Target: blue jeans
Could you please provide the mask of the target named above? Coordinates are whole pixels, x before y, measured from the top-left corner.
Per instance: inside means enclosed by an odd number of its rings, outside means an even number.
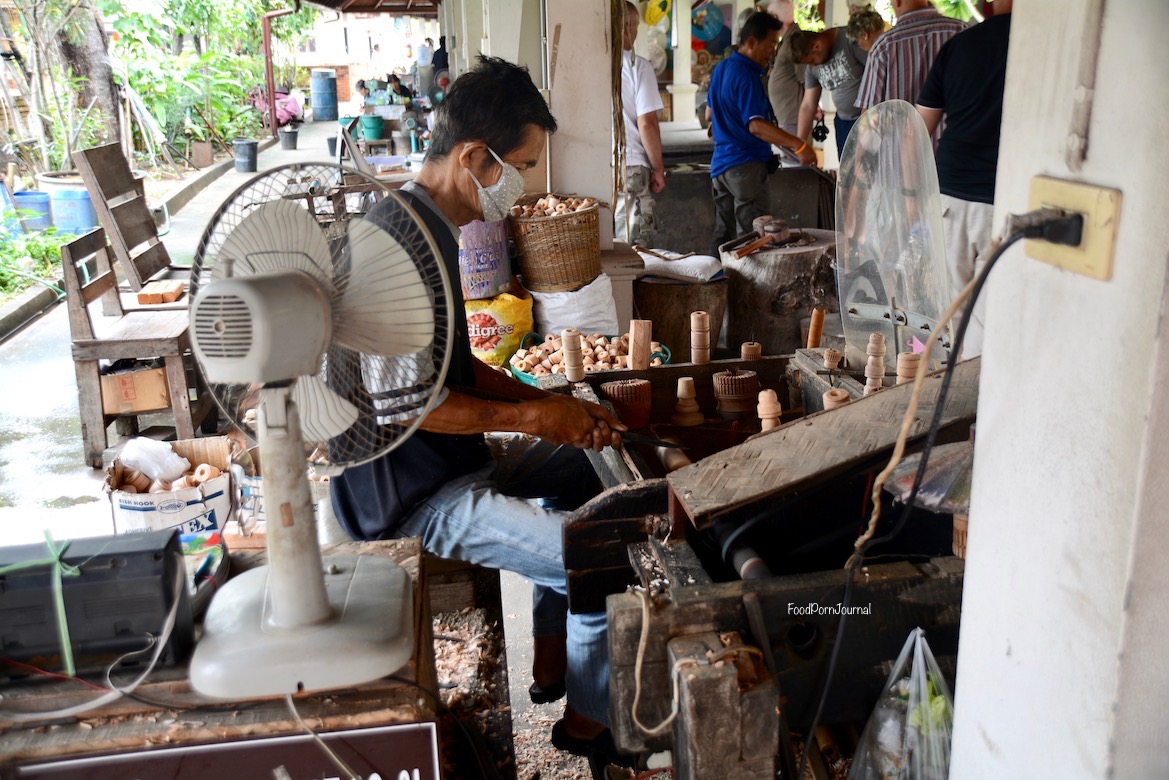
[[[582,451],[570,446],[558,446],[526,437],[508,436],[494,463],[450,482],[411,511],[398,530],[401,535],[421,537],[423,548],[436,555],[518,573],[534,582],[533,633],[538,636],[567,635],[567,692],[569,704],[580,713],[603,724],[608,724],[608,663],[605,613],[574,615],[567,613],[566,574],[563,561],[562,526],[569,512],[544,508],[534,499],[595,482],[595,475]]]
[[[843,150],[849,134],[857,119],[848,120],[835,116],[834,121],[835,139],[838,152],[838,159],[843,156]]]

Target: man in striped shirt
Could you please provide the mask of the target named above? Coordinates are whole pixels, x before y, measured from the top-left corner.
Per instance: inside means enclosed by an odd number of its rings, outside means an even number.
[[[862,111],[887,100],[900,99],[912,104],[916,102],[927,75],[943,44],[967,26],[964,22],[943,16],[933,8],[928,0],[893,0],[892,7],[896,17],[896,25],[878,39],[869,52],[855,106]]]

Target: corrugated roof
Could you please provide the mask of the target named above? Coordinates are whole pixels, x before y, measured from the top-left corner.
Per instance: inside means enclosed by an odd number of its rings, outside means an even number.
[[[349,13],[376,13],[403,16],[413,16],[427,18],[436,18],[441,0],[309,0],[308,4],[334,11]]]

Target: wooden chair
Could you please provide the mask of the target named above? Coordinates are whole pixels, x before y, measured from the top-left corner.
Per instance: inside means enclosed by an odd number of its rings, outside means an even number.
[[[142,185],[134,176],[119,144],[115,143],[74,152],[72,158],[86,186],[101,225],[105,229],[130,288],[137,291],[153,278],[173,267],[166,246],[160,240],[154,218],[147,205]]]
[[[61,247],[62,264],[80,406],[80,415],[86,461],[94,468],[101,468],[103,452],[108,445],[107,428],[111,421],[124,415],[106,414],[103,409],[99,360],[163,358],[165,365],[166,383],[178,439],[195,437],[195,428],[212,408],[211,397],[203,389],[196,373],[194,383],[188,382],[188,369],[183,357],[189,352],[188,310],[139,310],[127,312],[122,309],[118,296],[115,269],[104,229],[98,228]],[[194,407],[189,396],[192,384],[200,394]],[[130,415],[135,418],[146,410]]]

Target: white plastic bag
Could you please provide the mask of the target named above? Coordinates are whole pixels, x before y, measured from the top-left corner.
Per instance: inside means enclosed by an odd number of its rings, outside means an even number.
[[[189,461],[175,453],[169,444],[144,437],[137,437],[127,441],[118,457],[123,465],[138,470],[154,481],[173,482],[192,468]]]
[[[953,698],[920,628],[916,628],[909,636],[886,683],[884,690],[861,736],[849,774],[849,780],[944,780],[948,776],[953,709]]]
[[[567,328],[575,328],[584,333],[619,334],[618,318],[611,279],[603,272],[594,281],[575,291],[565,292],[531,292],[536,333],[558,333]]]

